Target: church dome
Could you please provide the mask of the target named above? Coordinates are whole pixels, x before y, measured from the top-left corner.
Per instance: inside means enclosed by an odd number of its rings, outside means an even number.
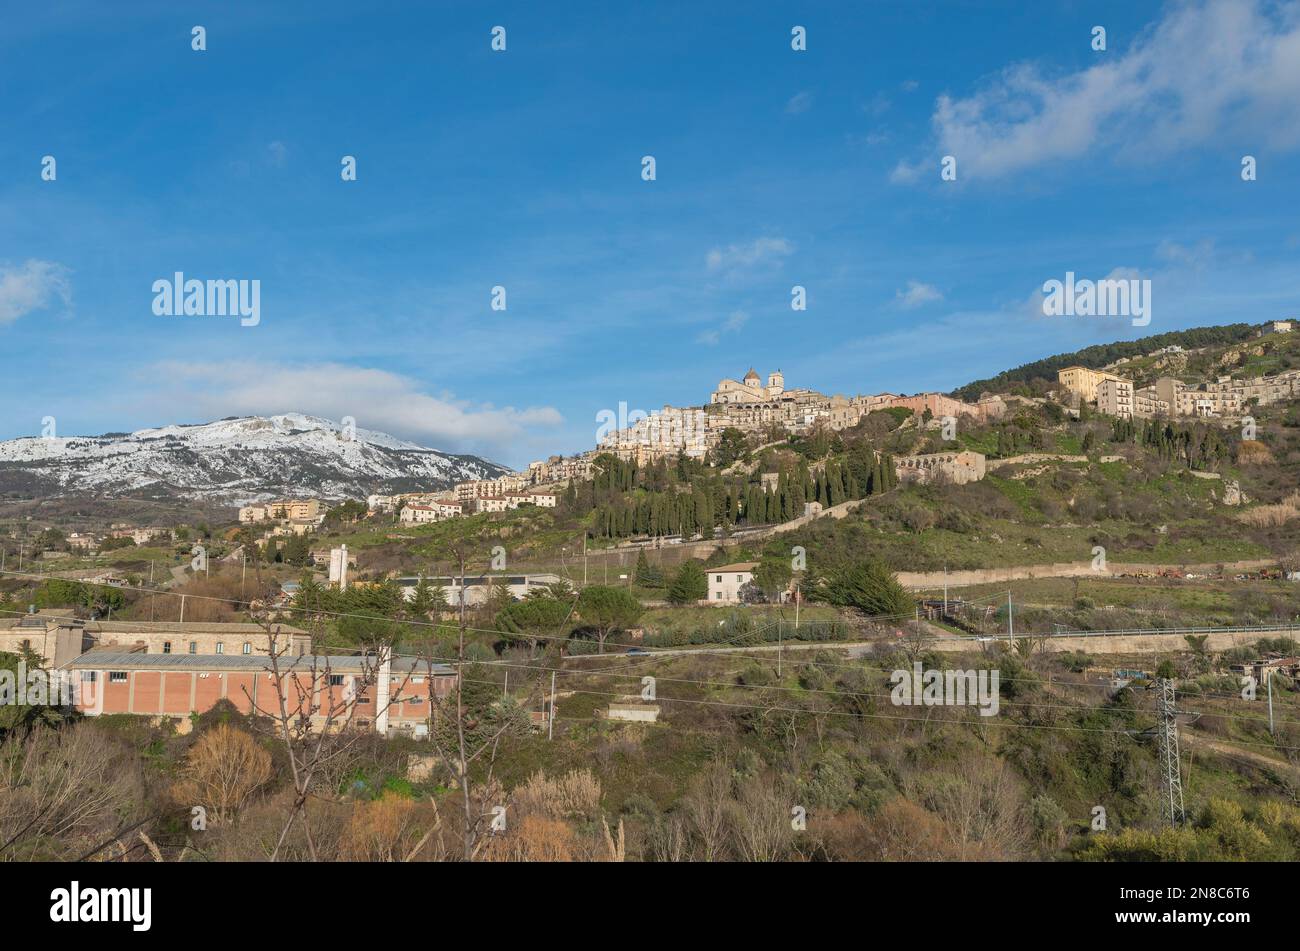
[[[743,379],[746,382],[752,381],[759,382],[760,378],[756,371],[751,367]]]

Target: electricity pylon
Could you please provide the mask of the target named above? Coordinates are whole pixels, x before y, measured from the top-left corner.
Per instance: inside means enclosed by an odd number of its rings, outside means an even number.
[[[1160,678],[1159,714],[1161,722],[1158,728],[1159,759],[1162,772],[1161,781],[1161,802],[1162,816],[1173,826],[1181,825],[1185,818],[1183,790],[1181,778],[1178,733],[1175,704],[1175,693],[1172,679]]]

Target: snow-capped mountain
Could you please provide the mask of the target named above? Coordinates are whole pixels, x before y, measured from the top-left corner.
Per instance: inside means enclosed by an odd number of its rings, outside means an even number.
[[[0,442],[0,492],[37,497],[92,495],[113,497],[198,499],[235,505],[292,495],[337,499],[363,498],[368,494],[442,489],[465,480],[493,478],[510,470],[475,456],[443,453],[378,432],[342,426],[327,419],[300,414],[230,418],[205,424],[172,426],[91,437],[29,437]]]

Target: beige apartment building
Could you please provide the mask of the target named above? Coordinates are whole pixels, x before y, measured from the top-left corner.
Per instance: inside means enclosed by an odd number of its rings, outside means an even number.
[[[1141,418],[1163,418],[1171,415],[1171,406],[1169,402],[1161,398],[1154,387],[1135,389],[1133,409],[1134,415]]]
[[[531,482],[538,485],[585,480],[591,478],[592,460],[597,453],[589,452],[568,458],[558,455],[530,463],[528,469]]]
[[[1101,413],[1122,418],[1131,418],[1135,415],[1134,388],[1131,381],[1118,378],[1106,378],[1099,382],[1097,388],[1097,408]]]
[[[464,502],[471,502],[478,498],[485,497],[498,497],[507,492],[519,492],[524,490],[530,481],[524,476],[510,475],[491,480],[473,480],[457,484],[454,489],[454,495],[456,500]]]
[[[1083,402],[1096,402],[1099,385],[1105,380],[1123,381],[1123,378],[1113,374],[1076,365],[1058,371],[1058,381],[1070,392],[1077,395]]]
[[[294,500],[290,499],[256,504],[242,507],[239,511],[239,521],[246,523],[275,520],[304,521],[316,521],[324,514],[323,505],[319,500],[312,499],[304,500]]]

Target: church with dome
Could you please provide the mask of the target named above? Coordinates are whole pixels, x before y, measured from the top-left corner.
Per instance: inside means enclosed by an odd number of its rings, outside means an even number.
[[[785,393],[784,378],[780,370],[768,374],[767,386],[764,386],[758,373],[752,367],[740,382],[729,378],[721,380],[711,397],[711,403],[761,403],[777,400]]]

